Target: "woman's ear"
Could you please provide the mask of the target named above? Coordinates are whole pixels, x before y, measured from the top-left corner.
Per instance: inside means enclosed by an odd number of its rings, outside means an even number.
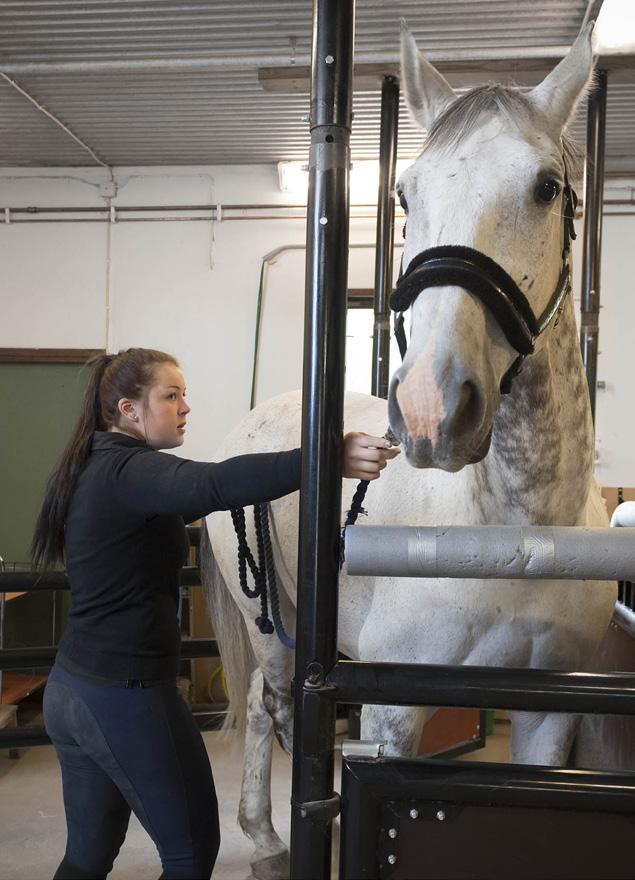
[[[139,418],[136,411],[134,402],[126,398],[121,398],[118,403],[118,412],[127,420],[137,422]]]

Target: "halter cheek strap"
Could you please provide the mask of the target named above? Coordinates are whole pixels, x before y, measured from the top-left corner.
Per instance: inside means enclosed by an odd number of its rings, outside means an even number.
[[[573,218],[577,197],[567,182],[563,192],[563,214],[564,236],[561,272],[554,291],[543,313],[536,318],[527,298],[516,283],[500,265],[483,253],[468,247],[453,245],[430,248],[416,255],[410,263],[406,272],[400,274],[396,287],[390,299],[390,307],[398,313],[395,330],[403,358],[405,351],[405,333],[403,329],[403,315],[423,290],[433,287],[458,286],[470,292],[490,310],[510,345],[518,352],[518,356],[501,381],[501,393],[509,393],[514,376],[519,372],[524,358],[534,352],[536,340],[554,320],[561,310],[565,298],[571,290],[570,271],[567,260],[571,239],[575,238]]]

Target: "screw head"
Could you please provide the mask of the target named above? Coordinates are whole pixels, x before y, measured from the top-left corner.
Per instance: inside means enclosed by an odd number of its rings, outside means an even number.
[[[388,832],[388,836],[392,839],[396,838],[397,836],[397,829],[395,828],[390,828]]]
[[[393,854],[389,854],[387,858],[388,864],[392,865],[396,864],[397,860],[397,856]]]
[[[320,217],[319,222],[320,225],[324,226],[328,224],[328,218],[323,216],[324,217]]]
[[[325,57],[325,63],[329,65],[334,63],[334,57],[330,54]]]
[[[445,812],[442,810],[438,810],[436,814],[436,816],[437,820],[441,821],[445,821],[446,816]]]
[[[409,814],[412,819],[417,819],[419,815],[418,810],[414,808],[410,810]]]

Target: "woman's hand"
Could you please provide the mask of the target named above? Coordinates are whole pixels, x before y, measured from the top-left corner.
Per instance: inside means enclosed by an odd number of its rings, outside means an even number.
[[[344,437],[344,458],[342,470],[343,477],[361,480],[374,480],[380,478],[380,472],[386,467],[387,461],[394,458],[400,453],[400,449],[393,447],[388,440],[358,432],[349,432]]]

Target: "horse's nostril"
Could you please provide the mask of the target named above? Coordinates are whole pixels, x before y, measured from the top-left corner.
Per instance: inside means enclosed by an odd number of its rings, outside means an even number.
[[[470,381],[466,381],[460,387],[457,404],[452,421],[454,430],[458,432],[472,428],[480,424],[483,413],[483,399],[479,389],[476,384]]]
[[[404,424],[403,416],[397,398],[397,392],[400,382],[399,376],[396,373],[392,378],[390,384],[388,398],[388,414],[390,427],[396,436],[401,436]]]

